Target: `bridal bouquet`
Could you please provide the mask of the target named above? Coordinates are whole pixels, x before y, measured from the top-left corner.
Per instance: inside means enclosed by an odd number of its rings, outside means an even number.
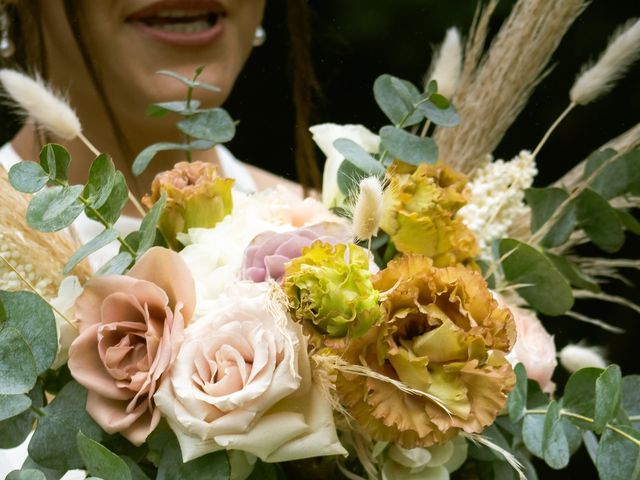
[[[28,228],[0,252],[9,280],[0,293],[0,448],[11,448],[28,441],[28,459],[9,479],[201,479],[332,478],[365,479],[536,478],[534,458],[557,470],[568,467],[571,455],[585,447],[601,479],[640,479],[640,375],[625,375],[586,346],[568,346],[560,354],[563,365],[573,373],[564,386],[552,382],[557,356],[554,340],[541,323],[563,314],[615,330],[609,319],[593,319],[573,309],[576,299],[593,298],[635,306],[630,300],[605,293],[603,284],[637,262],[616,257],[627,232],[640,235],[640,224],[632,214],[640,196],[640,135],[636,128],[593,154],[555,185],[533,189],[537,157],[550,133],[570,111],[599,97],[624,73],[640,51],[640,22],[629,24],[617,33],[599,60],[580,73],[570,93],[570,105],[537,146],[505,162],[490,155],[532,91],[559,40],[585,4],[576,0],[549,4],[521,0],[485,54],[483,48],[494,1],[478,14],[464,51],[457,30],[449,31],[423,86],[385,74],[374,81],[374,98],[391,123],[375,134],[361,125],[318,124],[311,132],[326,157],[321,200],[300,198],[283,188],[247,194],[233,190],[234,179],[220,177],[214,165],[190,161],[189,152],[230,140],[236,126],[223,109],[203,109],[191,97],[192,89],[214,87],[168,72],[187,87],[189,100],[154,105],[151,114],[178,113],[185,144],[155,144],[139,154],[132,169],[139,175],[160,150],[186,150],[188,160],[157,176],[139,208],[144,215],[139,231],[123,237],[114,226],[131,193],[108,155],[96,153],[86,185],[69,185],[66,172],[71,159],[62,145],[46,144],[38,162],[21,161],[7,175],[12,186],[32,199],[11,191],[13,203],[25,202]],[[0,76],[6,91],[45,128],[62,138],[79,138],[92,149],[72,111],[38,82],[6,69]],[[18,245],[49,231],[64,245],[53,256],[70,251],[66,230],[81,213],[105,226],[103,232],[62,261],[64,274],[42,271]],[[116,240],[120,253],[91,275],[85,257]],[[589,242],[609,255],[606,259],[581,255],[581,246]]]

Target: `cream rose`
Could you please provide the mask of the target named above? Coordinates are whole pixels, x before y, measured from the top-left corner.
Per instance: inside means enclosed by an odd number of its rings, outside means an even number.
[[[68,361],[68,357],[69,347],[78,334],[78,330],[75,326],[75,303],[77,299],[83,291],[77,276],[68,276],[60,284],[57,297],[51,300],[51,304],[56,310],[64,315],[64,319],[55,312],[56,327],[58,339],[58,352],[51,368],[56,370]]]
[[[289,318],[283,306],[269,296],[270,285],[239,282],[222,295],[208,313],[185,331],[185,339],[169,376],[155,395],[155,401],[177,436],[185,462],[220,449],[240,450],[251,453],[268,462],[277,462],[324,455],[347,454],[337,438],[331,406],[313,382],[302,329]]]

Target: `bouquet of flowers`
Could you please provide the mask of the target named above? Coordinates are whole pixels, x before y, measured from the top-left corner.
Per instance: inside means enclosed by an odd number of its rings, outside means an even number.
[[[639,235],[640,225],[631,212],[640,197],[640,154],[637,129],[592,155],[559,184],[533,189],[537,156],[551,132],[569,111],[602,95],[640,52],[640,22],[628,25],[616,34],[600,59],[580,74],[570,94],[571,104],[532,152],[524,150],[511,161],[495,160],[489,155],[529,95],[560,38],[584,5],[574,0],[551,5],[543,14],[529,11],[542,1],[519,2],[487,52],[482,53],[493,2],[477,16],[463,56],[459,33],[450,30],[422,87],[386,74],[374,81],[374,98],[391,123],[375,134],[360,125],[317,125],[311,132],[326,157],[321,200],[300,199],[283,188],[248,194],[233,190],[233,179],[220,177],[214,164],[186,161],[157,176],[139,208],[144,214],[140,230],[123,237],[114,225],[131,193],[108,155],[97,153],[85,185],[68,184],[69,153],[59,144],[46,144],[38,162],[21,161],[7,175],[13,188],[33,198],[11,193],[26,206],[25,243],[45,232],[57,232],[65,277],[32,264],[31,253],[5,243],[0,258],[8,270],[0,297],[0,448],[14,447],[28,440],[28,459],[6,478],[200,479],[327,478],[369,479],[536,478],[534,456],[556,470],[567,467],[571,456],[584,444],[601,479],[637,479],[640,448],[640,376],[626,375],[590,350],[574,345],[560,357],[573,374],[560,389],[551,380],[556,364],[556,346],[537,316],[568,315],[612,329],[614,325],[571,311],[575,298],[596,298],[633,305],[631,301],[603,293],[602,282],[633,262],[620,258],[601,259],[577,255],[580,245],[590,242],[609,254],[620,250],[627,231]],[[233,137],[235,125],[225,110],[200,108],[191,98],[193,88],[214,88],[197,80],[200,70],[190,79],[165,71],[187,86],[187,100],[154,105],[151,114],[178,113],[185,143],[151,145],[135,159],[134,173],[142,172],[158,151],[208,149]],[[38,81],[4,69],[0,78],[7,92],[43,126],[62,138],[81,138],[92,150],[72,110]],[[103,232],[67,258],[72,242],[64,232],[82,213],[105,226]],[[88,273],[86,257],[116,240],[121,251],[93,274]],[[512,96],[496,85],[489,113],[477,99],[486,82],[501,72]],[[516,68],[526,58],[527,70]]]

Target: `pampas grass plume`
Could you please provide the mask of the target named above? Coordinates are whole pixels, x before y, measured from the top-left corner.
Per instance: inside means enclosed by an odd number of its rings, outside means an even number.
[[[589,367],[606,368],[606,363],[601,352],[601,349],[597,347],[590,347],[578,344],[569,344],[562,349],[559,354],[560,362],[566,370],[572,373],[580,369]]]
[[[9,97],[31,117],[41,127],[63,140],[70,140],[77,137],[81,134],[81,124],[76,114],[66,101],[56,94],[38,77],[34,78],[11,69],[0,69],[0,80]]]
[[[456,28],[451,28],[446,31],[445,39],[434,57],[429,75],[427,75],[427,80],[436,80],[438,85],[438,92],[447,98],[452,98],[456,91],[459,83],[462,69],[462,49],[460,33]]]
[[[640,19],[634,19],[625,24],[614,33],[606,49],[595,64],[586,66],[577,78],[570,91],[570,98],[573,103],[584,105],[593,101],[602,95],[610,91],[618,80],[623,77],[628,69],[640,56]]]
[[[379,179],[375,177],[368,177],[360,181],[359,188],[359,193],[353,211],[353,233],[356,239],[361,240],[369,239],[377,234],[382,217],[383,209],[383,188]]]

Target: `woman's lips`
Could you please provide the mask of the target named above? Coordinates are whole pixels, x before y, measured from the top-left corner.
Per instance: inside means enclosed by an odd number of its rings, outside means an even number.
[[[165,0],[151,5],[130,15],[126,20],[129,25],[149,37],[178,46],[202,46],[213,42],[223,35],[226,11],[222,4],[215,0]]]

